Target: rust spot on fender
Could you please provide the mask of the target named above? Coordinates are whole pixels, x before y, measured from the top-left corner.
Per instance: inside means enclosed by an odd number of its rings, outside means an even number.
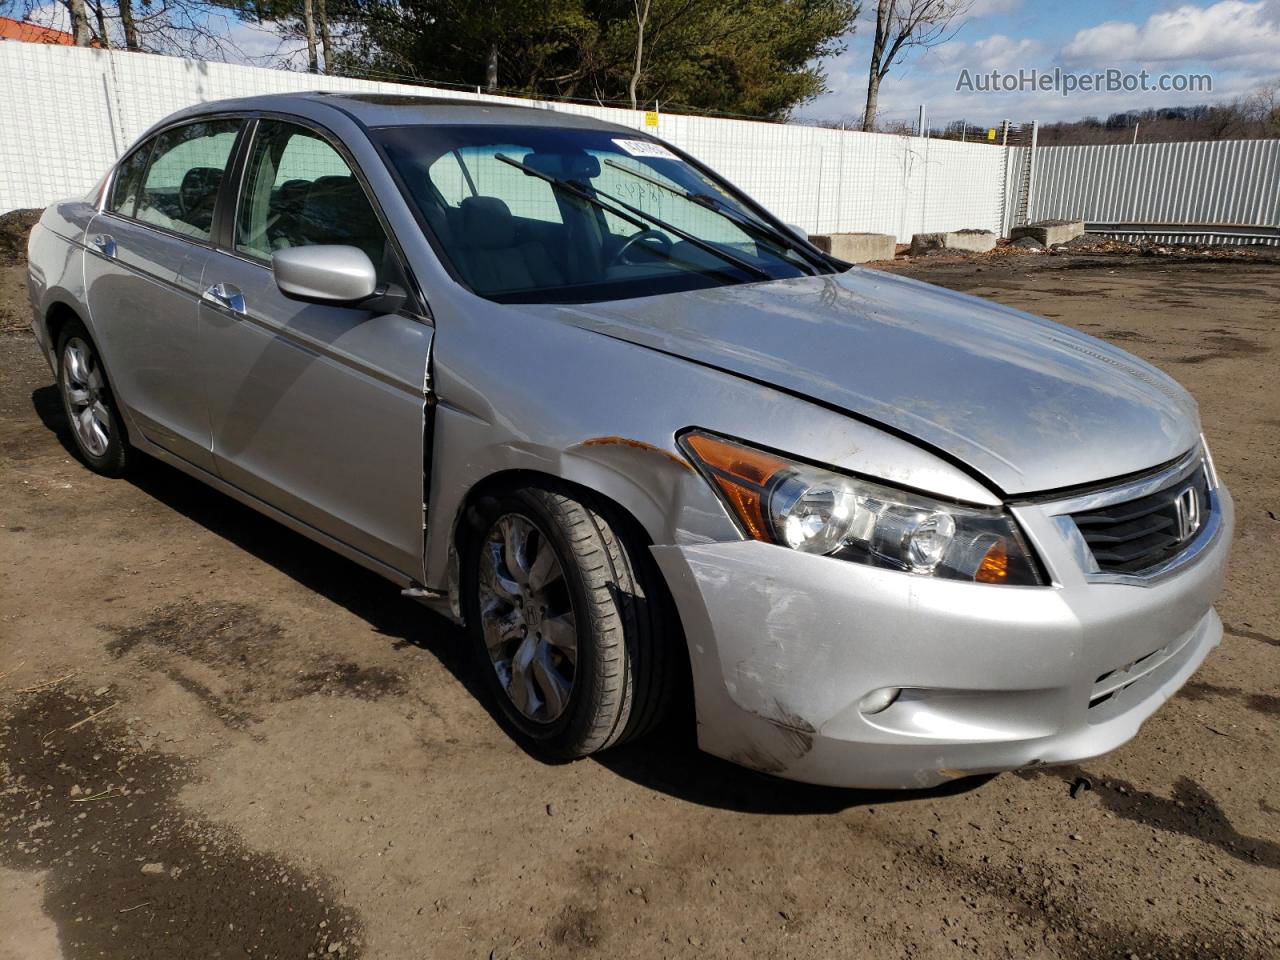
[[[693,472],[693,468],[688,462],[672,453],[647,442],[618,436],[594,437],[583,441],[580,445],[584,447],[615,446],[655,453],[666,458],[685,470]]]

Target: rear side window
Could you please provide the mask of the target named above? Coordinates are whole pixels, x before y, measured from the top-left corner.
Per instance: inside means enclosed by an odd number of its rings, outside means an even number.
[[[157,136],[143,180],[135,215],[138,219],[199,240],[209,240],[217,196],[239,128],[238,120],[215,120],[188,124]]]
[[[387,236],[361,184],[346,161],[328,141],[309,129],[282,121],[260,121],[248,163],[237,219],[236,242],[237,250],[260,259],[269,259],[274,250],[300,246],[327,244],[352,245],[364,250],[376,267],[383,267]]]
[[[134,216],[140,192],[143,173],[153,145],[153,141],[149,141],[137,149],[119,166],[108,205],[109,211],[130,217]]]

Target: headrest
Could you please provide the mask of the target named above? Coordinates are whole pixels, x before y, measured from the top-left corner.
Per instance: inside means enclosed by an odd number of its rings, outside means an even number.
[[[501,198],[486,196],[471,196],[463,199],[459,207],[461,214],[461,233],[465,242],[473,246],[483,248],[497,248],[511,246],[515,240],[515,222],[506,203]]]
[[[278,196],[282,201],[297,202],[303,201],[311,188],[311,183],[304,179],[291,179],[280,185],[278,189]]]
[[[304,232],[316,243],[337,243],[346,242],[361,246],[381,241],[382,229],[361,185],[351,176],[334,176],[319,177],[310,186],[301,210]]]
[[[521,159],[524,164],[546,175],[560,179],[584,181],[597,177],[602,172],[598,157],[582,152],[567,154],[541,153],[528,153]]]
[[[312,183],[312,189],[317,190],[332,189],[349,186],[355,182],[354,176],[348,175],[335,175],[331,174],[318,177]]]
[[[216,193],[223,176],[223,168],[211,167],[194,167],[187,170],[180,185],[180,190],[184,197],[193,198],[198,198],[202,195]]]

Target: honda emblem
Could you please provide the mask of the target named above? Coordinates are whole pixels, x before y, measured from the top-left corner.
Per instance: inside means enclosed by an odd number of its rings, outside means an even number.
[[[1196,533],[1200,525],[1200,504],[1196,489],[1192,487],[1186,487],[1176,498],[1175,505],[1177,524],[1177,534],[1179,542],[1186,541]]]

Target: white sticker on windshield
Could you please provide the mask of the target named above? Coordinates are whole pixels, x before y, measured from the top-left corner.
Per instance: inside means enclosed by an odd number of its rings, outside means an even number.
[[[612,142],[630,155],[636,157],[645,157],[676,160],[681,159],[661,144],[646,140],[632,140],[614,139]]]

